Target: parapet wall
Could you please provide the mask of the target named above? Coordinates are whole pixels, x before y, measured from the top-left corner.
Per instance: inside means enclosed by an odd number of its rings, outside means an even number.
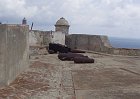
[[[121,48],[108,48],[107,53],[109,54],[122,55],[135,56],[140,56],[140,49],[135,49]]]
[[[35,55],[37,55],[39,51],[39,49],[41,49],[49,46],[49,43],[57,43],[65,45],[65,33],[52,31],[45,31],[35,30],[31,30],[29,33],[29,43],[30,49],[29,47],[30,51],[30,56]]]
[[[31,30],[29,33],[29,45],[31,46],[35,46],[48,45],[49,42],[51,42],[51,34],[50,36],[51,32],[52,31],[43,31],[35,30]]]
[[[64,45],[65,43],[65,34],[61,32],[47,31],[33,30],[31,30],[29,34],[29,42],[30,46],[43,46],[43,45],[47,46],[50,45],[48,44],[52,42],[55,43],[59,43]]]
[[[108,48],[112,48],[108,40],[107,36],[92,35],[78,34],[73,34],[66,36],[66,45],[71,48],[74,49],[81,49],[86,50],[99,51],[97,52],[101,51],[105,51],[107,47]]]
[[[8,84],[14,80],[16,76],[27,68],[28,68],[28,64],[29,58],[28,54],[29,52],[28,38],[29,32],[29,27],[26,25],[13,25],[1,24],[0,27],[0,86],[8,85]]]
[[[66,45],[71,48],[74,49],[78,49],[87,50],[99,52],[110,54],[121,55],[139,56],[140,56],[140,49],[135,49],[119,48],[113,48],[111,45],[107,36],[96,35],[92,35],[78,34],[72,34],[67,36],[66,37]]]

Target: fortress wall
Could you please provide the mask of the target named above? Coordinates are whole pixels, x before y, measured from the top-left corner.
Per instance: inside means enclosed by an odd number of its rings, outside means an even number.
[[[29,46],[28,42],[29,28],[27,25],[13,25],[1,24],[0,27],[0,86],[8,85],[8,84],[14,80],[16,76],[27,68],[28,68],[28,64],[29,58],[28,54]]]
[[[65,45],[65,34],[61,32],[47,31],[32,30],[31,30],[29,34],[29,45],[32,46],[44,46],[42,45],[48,46],[50,42],[51,43],[52,42],[53,43],[57,43]]]
[[[39,50],[44,47],[46,46],[44,45],[49,45],[49,44],[51,41],[51,34],[50,36],[51,32],[52,31],[46,31],[34,30],[30,30],[29,35],[29,52],[30,56],[38,55]]]
[[[51,31],[43,31],[35,30],[31,30],[29,33],[29,45],[32,46],[37,46],[48,45],[51,41]]]
[[[33,30],[32,29],[29,33],[29,40],[30,52],[30,56],[36,55],[40,53],[38,53],[40,49],[44,48],[49,46],[49,43],[57,43],[65,45],[65,33],[60,32],[48,31]]]
[[[99,52],[110,54],[121,55],[137,56],[140,56],[140,49],[135,49],[119,48],[113,48],[110,43],[107,36],[93,35],[77,34],[73,34],[66,36],[66,45],[71,48],[74,49],[78,49],[87,50]]]
[[[78,34],[73,34],[66,36],[66,45],[71,48],[73,49],[77,49],[90,50],[99,52],[103,51],[101,52],[106,52],[107,48],[112,48],[109,42],[107,37],[106,36],[92,35]]]
[[[121,48],[109,48],[108,51],[109,54],[122,55],[136,56],[140,56],[140,49],[135,49]]]

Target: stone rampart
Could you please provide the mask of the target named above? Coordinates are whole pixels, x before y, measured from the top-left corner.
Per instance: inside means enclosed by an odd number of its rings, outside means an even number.
[[[113,48],[111,45],[107,36],[95,35],[78,34],[77,34],[73,34],[66,36],[66,45],[71,48],[74,49],[78,49],[87,50],[99,52],[110,54],[121,55],[139,56],[140,56],[140,49],[136,49],[120,48]]]
[[[65,45],[65,34],[61,32],[49,31],[45,31],[35,30],[31,30],[29,34],[29,42],[30,46],[45,46],[43,45],[48,46],[49,44],[50,43],[57,43]]]
[[[71,48],[74,49],[79,49],[88,50],[99,51],[97,52],[101,51],[105,51],[107,47],[108,48],[112,48],[112,47],[108,40],[107,36],[92,35],[78,34],[74,34],[66,36],[66,45]]]
[[[0,27],[0,86],[8,85],[8,84],[14,80],[16,76],[27,68],[28,68],[29,54],[29,46],[28,42],[29,28],[27,25],[13,25],[1,24]]]

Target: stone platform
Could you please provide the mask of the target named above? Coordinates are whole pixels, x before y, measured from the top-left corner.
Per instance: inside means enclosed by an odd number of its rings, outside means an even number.
[[[0,99],[139,99],[140,97],[140,57],[115,56],[98,54],[86,53],[88,56],[95,59],[95,63],[91,64],[74,64],[74,62],[70,61],[60,61],[57,57],[57,55],[46,55],[32,56],[30,60],[30,65],[29,69],[28,69],[17,77],[15,81],[10,84],[9,86],[5,86],[4,88],[0,89]]]

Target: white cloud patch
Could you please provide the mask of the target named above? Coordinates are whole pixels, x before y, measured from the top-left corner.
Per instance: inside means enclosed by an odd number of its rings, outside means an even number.
[[[0,13],[0,17],[4,17],[7,16],[5,17],[10,16],[8,17],[12,16],[13,18],[13,16],[18,17],[22,17],[27,16],[25,17],[29,18],[35,15],[37,10],[37,7],[33,6],[26,6],[26,4],[25,0],[0,0],[1,4],[0,2],[0,10],[1,8]]]
[[[135,38],[140,37],[139,31],[140,31],[139,27],[140,23],[139,21],[140,19],[140,2],[137,1],[139,0],[73,0],[23,0],[0,0],[0,17],[0,21],[4,21],[9,20],[7,21],[13,20],[10,18],[15,18],[14,20],[25,17],[28,19],[29,23],[33,21],[35,24],[35,26],[45,30],[46,29],[53,29],[53,26],[58,19],[63,16],[64,17],[68,20],[71,26],[71,32],[87,33],[92,34],[102,34],[112,36],[127,37],[131,37]]]

